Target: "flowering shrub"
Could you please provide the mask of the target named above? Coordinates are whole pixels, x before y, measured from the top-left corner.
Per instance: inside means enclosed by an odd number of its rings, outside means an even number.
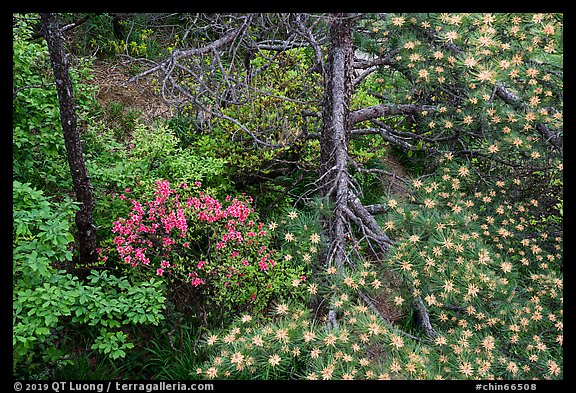
[[[286,289],[292,295],[299,293],[292,290],[293,277],[305,277],[302,268],[292,264],[285,258],[280,261],[276,259],[275,250],[270,247],[271,238],[270,231],[276,228],[258,221],[258,215],[250,205],[252,197],[244,196],[234,198],[228,195],[223,203],[209,194],[208,190],[201,190],[201,182],[189,186],[183,182],[173,189],[167,180],[157,180],[153,196],[142,201],[126,197],[132,192],[128,188],[120,198],[129,201],[132,207],[127,217],[122,217],[114,222],[112,231],[115,235],[111,251],[121,262],[148,274],[165,277],[169,281],[180,284],[184,282],[210,303],[223,307],[225,311],[244,309],[263,309],[273,295],[278,296]],[[100,258],[105,261],[108,257],[107,252],[102,252]]]

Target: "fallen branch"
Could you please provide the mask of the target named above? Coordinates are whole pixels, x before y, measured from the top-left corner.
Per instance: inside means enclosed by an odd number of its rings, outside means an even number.
[[[413,304],[414,309],[416,313],[416,321],[424,332],[426,336],[431,337],[436,337],[437,335],[431,324],[428,311],[421,298],[419,296],[414,299]]]
[[[368,307],[370,307],[375,314],[384,322],[391,327],[392,327],[399,333],[404,336],[417,341],[430,344],[433,341],[428,338],[423,338],[415,336],[400,329],[393,325],[393,323],[383,315],[380,312],[370,297],[362,291],[357,291],[360,297]]]

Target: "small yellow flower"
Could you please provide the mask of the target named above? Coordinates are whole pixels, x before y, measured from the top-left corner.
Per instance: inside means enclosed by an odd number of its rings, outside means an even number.
[[[282,315],[287,314],[287,313],[289,309],[287,305],[283,304],[278,304],[276,307],[276,313],[280,315]]]
[[[308,290],[309,293],[313,295],[317,293],[318,289],[318,287],[316,283],[313,283],[309,285],[307,290]]]
[[[311,358],[314,359],[318,358],[321,352],[322,351],[318,348],[314,348],[310,353]]]
[[[405,22],[405,18],[403,17],[396,17],[392,18],[392,23],[394,26],[401,27]]]
[[[257,346],[262,347],[264,343],[262,338],[261,337],[257,335],[252,338],[252,343]]]
[[[470,377],[473,373],[473,368],[471,364],[467,362],[463,362],[459,367],[460,372],[466,376],[466,377]]]
[[[396,348],[400,348],[404,346],[404,342],[402,338],[400,336],[393,334],[391,336],[391,344]]]
[[[334,371],[334,367],[333,365],[329,365],[322,370],[322,378],[323,380],[327,380],[331,379]]]
[[[275,334],[276,338],[280,340],[281,341],[285,341],[289,340],[289,338],[287,330],[283,329],[278,329]]]
[[[280,356],[276,354],[275,354],[271,356],[270,356],[268,360],[268,361],[273,367],[279,364],[281,360]]]
[[[244,360],[244,355],[243,355],[239,352],[235,353],[234,353],[231,358],[231,363],[236,364],[242,363]]]
[[[368,332],[372,335],[379,335],[382,331],[381,327],[375,322],[373,322],[368,325]]]
[[[390,370],[397,373],[401,371],[402,369],[401,365],[399,364],[398,363],[396,359],[394,359],[391,364],[390,366]]]
[[[512,270],[512,264],[509,262],[503,262],[500,264],[501,270],[505,273],[510,273]]]
[[[354,280],[352,277],[346,276],[343,281],[345,285],[347,285],[349,287],[353,287],[355,284]]]
[[[213,379],[217,377],[218,373],[218,372],[217,368],[213,367],[210,368],[206,370],[206,375],[209,377],[207,378]]]
[[[334,346],[335,342],[337,341],[337,337],[336,336],[332,334],[329,334],[325,337],[324,342],[327,345]]]
[[[304,332],[303,337],[304,337],[304,341],[307,342],[312,341],[316,336],[315,332],[311,331],[306,331],[308,332]]]

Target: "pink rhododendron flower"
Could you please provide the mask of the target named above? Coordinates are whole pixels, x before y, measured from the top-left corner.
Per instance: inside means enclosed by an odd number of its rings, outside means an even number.
[[[250,266],[250,260],[258,254],[260,258],[258,265],[260,272],[267,272],[274,267],[273,251],[268,248],[264,223],[256,220],[250,205],[252,198],[242,195],[241,200],[228,195],[223,203],[204,191],[191,190],[196,196],[186,194],[182,191],[188,188],[187,183],[180,183],[176,189],[172,189],[168,180],[158,180],[153,197],[146,201],[130,199],[131,211],[124,217],[119,218],[113,222],[113,249],[122,260],[134,267],[155,269],[157,276],[164,276],[169,272],[195,287],[199,287],[207,283],[228,286],[232,283],[241,287],[245,279],[253,279],[252,273],[248,274],[239,266]],[[209,265],[206,259],[218,261]],[[195,187],[201,187],[201,182],[194,182]],[[126,186],[125,193],[131,193],[130,189]],[[206,258],[194,263],[195,258]],[[127,199],[126,195],[121,194],[120,199]],[[200,257],[202,252],[209,255]],[[100,256],[100,260],[106,260],[104,256]],[[191,268],[199,270],[190,272]],[[257,297],[254,292],[253,300]]]

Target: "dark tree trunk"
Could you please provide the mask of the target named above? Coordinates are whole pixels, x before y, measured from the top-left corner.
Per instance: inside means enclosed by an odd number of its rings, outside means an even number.
[[[386,110],[390,110],[389,106],[376,106],[364,112],[358,111],[350,114],[350,102],[352,94],[354,48],[352,31],[355,17],[349,14],[332,14],[329,18],[329,48],[325,78],[325,89],[323,107],[323,123],[320,139],[321,156],[319,185],[324,199],[328,200],[333,210],[331,215],[324,220],[325,230],[330,243],[325,255],[319,261],[326,265],[335,264],[340,270],[348,260],[348,254],[346,248],[348,237],[356,238],[352,231],[352,223],[367,243],[375,257],[379,258],[387,253],[392,243],[375,219],[361,202],[354,188],[348,169],[349,160],[348,147],[352,126],[355,122],[380,115]],[[434,337],[435,332],[430,322],[427,309],[419,296],[413,300],[417,321],[427,336]],[[336,327],[336,314],[334,310],[328,310],[329,327]]]
[[[376,255],[385,254],[392,243],[353,191],[349,170],[348,144],[354,119],[350,111],[350,102],[352,94],[354,48],[352,31],[355,19],[354,15],[346,14],[332,14],[329,19],[329,48],[325,78],[325,89],[323,105],[323,123],[320,140],[321,157],[319,185],[323,196],[333,208],[331,216],[325,218],[325,231],[331,243],[322,262],[328,265],[333,263],[341,268],[347,260],[346,246],[348,235],[352,236],[351,223],[355,224],[358,230],[369,243]]]
[[[85,265],[96,261],[97,257],[96,249],[97,245],[95,228],[93,224],[93,213],[94,201],[92,187],[85,164],[82,146],[77,126],[77,120],[75,108],[75,100],[72,82],[69,72],[69,68],[64,47],[62,33],[59,27],[55,14],[51,13],[41,13],[43,35],[47,42],[56,85],[60,109],[60,114],[67,156],[71,173],[76,200],[81,203],[80,210],[76,213],[75,222],[78,230],[77,241],[79,245],[80,262]]]
[[[126,19],[126,15],[124,14],[115,13],[111,14],[112,18],[112,22],[114,35],[115,39],[120,40],[125,40],[126,38],[125,26],[124,24]]]
[[[346,259],[346,242],[347,222],[344,209],[347,204],[349,189],[348,156],[348,143],[350,131],[350,113],[349,108],[352,90],[353,67],[353,40],[352,33],[353,19],[344,14],[332,14],[329,19],[329,36],[330,44],[327,61],[323,110],[323,123],[320,140],[321,151],[320,174],[320,185],[323,197],[327,199],[333,207],[332,216],[327,218],[326,224],[328,236],[331,242],[327,257],[327,264],[335,263],[338,267],[342,267]]]

